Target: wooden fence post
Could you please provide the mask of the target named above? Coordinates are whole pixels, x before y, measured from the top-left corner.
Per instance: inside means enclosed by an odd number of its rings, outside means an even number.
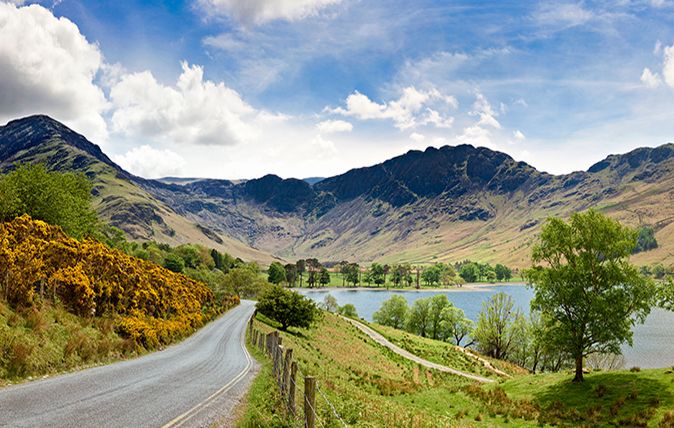
[[[316,419],[315,406],[316,378],[308,375],[305,379],[304,403],[305,423],[305,428],[315,428]]]
[[[291,415],[295,416],[295,400],[296,384],[297,362],[293,361],[291,362],[290,375],[288,385],[288,411]]]
[[[293,349],[290,348],[286,350],[284,363],[283,366],[281,385],[281,389],[282,397],[287,392],[288,388],[288,381],[290,369],[290,364],[292,360],[293,353]]]
[[[276,377],[277,384],[280,386],[280,374],[281,368],[282,348],[283,350],[282,343],[282,337],[277,337],[277,345],[274,351],[274,374]]]

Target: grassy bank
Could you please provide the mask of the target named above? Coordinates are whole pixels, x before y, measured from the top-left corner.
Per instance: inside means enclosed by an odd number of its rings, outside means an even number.
[[[281,334],[285,346],[293,348],[301,373],[317,376],[319,387],[349,426],[364,427],[511,426],[516,427],[550,426],[634,426],[671,427],[674,423],[674,376],[671,369],[594,373],[587,376],[587,383],[580,385],[571,384],[569,373],[529,375],[513,366],[503,365],[497,367],[515,376],[508,381],[485,372],[484,368],[447,344],[374,326],[391,340],[427,359],[477,374],[488,375],[499,381],[495,384],[483,385],[461,378],[425,369],[376,344],[352,325],[340,318],[328,313],[312,329],[300,329]],[[300,421],[287,418],[266,358],[256,352],[255,357],[264,362],[264,366],[251,391],[246,412],[239,427],[266,426],[302,426]],[[326,427],[342,426],[319,393],[317,400],[319,418]],[[267,332],[273,331],[273,322],[258,319],[255,323],[257,329]],[[296,402],[302,403],[299,394]]]
[[[15,310],[0,302],[0,386],[19,381],[23,379],[48,375],[137,355],[143,351],[130,339],[123,339],[114,332],[114,320],[107,318],[82,318],[68,312],[62,308],[46,304],[40,308],[36,307]]]

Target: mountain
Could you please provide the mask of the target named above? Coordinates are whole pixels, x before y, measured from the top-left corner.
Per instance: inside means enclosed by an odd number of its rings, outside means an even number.
[[[45,116],[33,116],[8,123],[0,129],[0,168],[7,169],[16,162],[44,162],[52,169],[84,171],[94,182],[97,208],[102,217],[122,229],[133,239],[153,239],[174,244],[193,241],[266,263],[275,258],[291,260],[310,256],[332,261],[344,260],[398,262],[456,261],[467,258],[525,266],[529,263],[530,245],[547,216],[566,216],[575,211],[595,207],[631,225],[653,225],[660,248],[634,256],[637,263],[674,262],[667,248],[674,243],[674,210],[671,203],[674,193],[674,144],[638,149],[623,155],[612,155],[587,170],[564,175],[550,175],[497,151],[465,145],[411,151],[382,163],[322,179],[283,179],[274,175],[242,181],[190,178],[169,178],[149,180],[134,176],[113,163],[98,147],[61,124]]]

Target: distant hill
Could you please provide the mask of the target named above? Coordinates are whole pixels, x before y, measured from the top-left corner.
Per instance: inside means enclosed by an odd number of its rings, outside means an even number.
[[[351,260],[362,262],[375,260],[420,262],[461,260],[467,258],[525,266],[529,263],[530,245],[547,216],[566,216],[575,211],[594,207],[633,226],[653,225],[660,247],[634,256],[638,263],[674,263],[674,255],[667,250],[674,244],[674,144],[668,144],[655,148],[641,148],[622,155],[612,155],[585,171],[556,176],[544,173],[501,152],[465,145],[411,151],[375,166],[354,169],[341,175],[322,179],[283,179],[274,175],[243,181],[167,178],[153,181],[133,176],[112,162],[98,147],[61,124],[45,116],[31,116],[0,127],[0,168],[8,169],[16,162],[43,162],[53,169],[83,171],[94,180],[97,208],[102,217],[122,229],[133,239],[150,239],[171,243],[194,241],[227,251],[241,257],[266,263],[275,258],[291,260],[314,256],[326,261]]]

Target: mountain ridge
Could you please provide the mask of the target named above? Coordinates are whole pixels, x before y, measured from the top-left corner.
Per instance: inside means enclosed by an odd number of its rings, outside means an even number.
[[[619,155],[610,155],[583,171],[559,175],[547,174],[504,153],[469,145],[430,147],[425,150],[412,150],[376,165],[355,169],[311,183],[301,179],[284,179],[272,174],[249,180],[186,178],[145,179],[126,172],[86,138],[47,116],[38,115],[12,121],[0,129],[0,169],[7,170],[16,162],[45,162],[50,168],[83,171],[94,180],[97,208],[104,219],[121,228],[133,239],[151,239],[175,243],[193,240],[241,255],[262,261],[316,256],[333,259],[410,261],[415,262],[463,258],[478,258],[525,266],[528,248],[541,224],[551,215],[566,216],[577,210],[596,207],[632,224],[642,224],[652,219],[659,235],[674,240],[674,226],[670,226],[674,213],[667,208],[656,208],[657,201],[671,196],[669,190],[674,182],[674,144],[670,143],[653,148],[644,147]],[[670,254],[656,251],[644,259],[669,260]]]

